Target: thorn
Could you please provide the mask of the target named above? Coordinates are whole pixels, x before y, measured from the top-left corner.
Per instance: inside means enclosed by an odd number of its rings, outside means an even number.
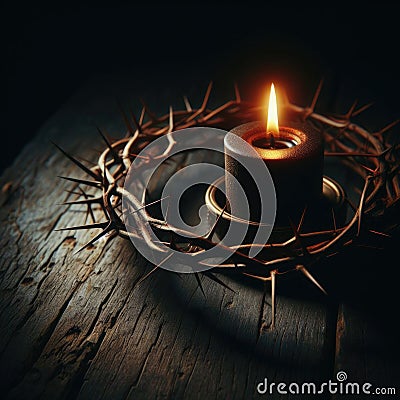
[[[96,128],[98,132],[106,144],[115,160],[117,161],[121,161],[121,159],[118,154],[113,147],[109,141],[97,125]]]
[[[262,281],[264,282],[269,281],[272,279],[269,277],[264,277],[252,274],[246,273],[247,272],[242,272],[242,274],[251,278],[257,279]]]
[[[204,97],[203,102],[200,108],[187,118],[185,122],[188,123],[196,119],[201,113],[205,111],[210,94],[213,82],[211,81],[208,86],[207,89],[206,93]]]
[[[343,247],[347,246],[352,244],[354,240],[352,239],[351,239],[347,241],[343,244]]]
[[[392,236],[383,232],[375,231],[377,230],[371,230],[371,229],[368,231],[374,234],[390,238],[391,236],[392,238]]]
[[[104,228],[110,224],[109,220],[108,222],[94,223],[86,225],[82,225],[69,227],[60,228],[53,230],[55,231],[59,231],[78,230],[87,229]]]
[[[150,158],[149,156],[145,156],[133,153],[129,153],[129,156],[132,157],[136,157],[142,159],[148,160],[149,162]]]
[[[141,277],[137,283],[137,285],[139,285],[145,280],[159,268],[159,265],[156,265],[153,269],[142,277]]]
[[[78,196],[81,196],[82,194],[83,193],[75,192],[76,191],[65,189],[67,190],[63,190],[66,192],[70,194],[74,194]],[[86,194],[87,198],[92,198],[95,196],[91,194]],[[79,189],[81,189],[80,186]]]
[[[146,109],[145,111],[145,107],[142,107],[142,108],[139,120],[139,125],[141,126],[143,123],[145,115]]]
[[[286,91],[284,89],[281,94],[283,104],[286,105],[290,104],[290,102]]]
[[[365,166],[365,165],[360,163],[360,166],[370,173],[371,173],[371,175],[375,176],[376,172],[376,169],[372,169],[369,167]]]
[[[101,203],[103,199],[101,198],[103,197],[96,197],[98,198],[94,198],[78,200],[67,201],[62,203],[58,203],[57,205],[79,205],[86,204]]]
[[[333,221],[334,232],[336,233],[337,229],[337,225],[336,221],[335,212],[333,208],[331,208],[332,217]]]
[[[129,112],[132,120],[136,128],[139,133],[142,133],[142,129],[141,124],[137,119],[135,115],[131,109],[129,109]]]
[[[93,223],[95,223],[96,222],[94,214],[90,204],[87,205],[88,208],[85,219],[85,224],[87,219],[87,218],[90,213],[90,215]],[[79,186],[79,189],[82,194],[83,195],[85,199],[94,198],[94,196],[91,196],[87,195],[85,191]]]
[[[117,103],[119,109],[121,113],[125,124],[128,131],[131,136],[132,134],[133,136],[134,132],[132,125],[131,125],[129,120],[120,102],[118,100]]]
[[[52,141],[50,142],[57,148],[69,159],[74,163],[81,169],[89,175],[93,177],[94,179],[98,179],[99,177],[100,176],[85,166],[79,161],[75,158],[70,155],[64,150],[62,148]]]
[[[157,121],[158,119],[156,115],[152,112],[150,110],[147,105],[143,99],[140,99],[140,103],[141,102],[143,106],[144,112],[148,114],[149,118],[153,121]]]
[[[82,251],[82,250],[86,248],[94,243],[102,237],[108,233],[114,228],[112,228],[112,224],[110,221],[107,226],[97,235],[88,242],[83,246],[77,250],[74,254],[75,255]]]
[[[208,271],[204,271],[203,274],[204,275],[208,277],[208,278],[221,285],[227,289],[233,292],[233,293],[237,293],[235,291],[220,279],[217,277],[212,273]]]
[[[365,105],[360,108],[352,113],[352,115],[353,117],[358,115],[369,108],[375,103],[372,102],[370,103]]]
[[[233,104],[235,104],[234,101],[228,101],[228,102],[217,108],[211,111],[205,116],[201,119],[202,122],[207,121],[214,117],[218,114],[225,110]]]
[[[193,111],[191,105],[187,96],[183,96],[183,98],[185,105],[186,109],[188,112],[192,112]]]
[[[292,229],[294,233],[296,241],[300,246],[302,250],[304,256],[308,256],[309,254],[309,253],[306,246],[304,244],[301,239],[301,237],[298,231],[291,220],[290,218],[289,221],[289,222]]]
[[[389,130],[400,122],[400,119],[397,119],[380,130],[373,135],[381,135]]]
[[[380,157],[384,156],[393,150],[394,146],[390,146],[388,147],[380,153],[378,157]]]
[[[208,86],[206,92],[206,93],[204,97],[202,105],[200,109],[200,110],[204,111],[206,108],[210,95],[213,84],[213,82],[211,81]]]
[[[356,211],[356,207],[350,199],[346,196],[345,199],[346,202],[355,213]]]
[[[168,133],[169,133],[173,132],[174,128],[174,120],[173,115],[174,117],[173,110],[172,106],[170,106],[169,115],[169,126]]]
[[[168,219],[170,206],[170,201],[168,201],[165,213],[165,215],[164,219],[166,224],[169,225],[168,223]],[[170,196],[165,196],[168,197]]]
[[[206,297],[201,281],[199,275],[199,273],[196,273],[194,274],[198,284],[198,286],[203,294],[204,298],[206,298]]]
[[[331,253],[327,255],[326,254],[326,258],[329,258],[334,256],[340,253],[337,251],[332,253]]]
[[[298,270],[301,272],[315,285],[326,295],[327,295],[327,293],[326,291],[311,274],[303,265],[297,265],[296,268]]]
[[[266,281],[264,281],[263,294],[260,307],[258,323],[257,341],[258,341],[261,335],[263,329],[264,311],[266,300],[266,296],[267,288]]]
[[[300,232],[303,224],[305,215],[307,210],[307,206],[306,205],[302,213],[301,218],[298,225],[297,230],[299,232]]]
[[[179,251],[180,251],[180,250],[176,244],[176,241],[172,231],[170,231],[170,239],[169,246],[172,250]]]
[[[236,82],[234,84],[235,97],[235,101],[238,103],[241,103],[241,98],[238,86]]]
[[[275,319],[276,299],[276,276],[277,270],[274,270],[270,272],[271,280],[271,323],[270,327],[271,331],[274,328],[275,324]]]
[[[102,177],[102,181],[103,189],[104,187],[107,191],[109,184],[107,177],[106,163],[106,159],[104,157],[103,164]]]
[[[224,213],[226,209],[227,206],[226,203],[222,210],[220,214],[219,214],[212,227],[208,234],[207,234],[205,238],[208,240],[212,240],[211,239],[214,234],[217,227],[218,223],[220,219]]]
[[[164,200],[170,197],[168,195],[154,201],[146,204],[131,212],[128,214],[132,215],[148,207],[157,203],[159,203]]]
[[[358,213],[358,218],[357,235],[355,236],[359,236],[361,229],[361,219],[363,207],[367,189],[370,182],[370,177],[366,177],[364,187],[361,194],[360,203],[357,213]]]
[[[157,265],[149,272],[141,278],[139,280],[136,285],[139,285],[151,275],[158,269],[159,269],[162,264],[166,261],[173,256],[174,253],[172,252],[169,254]]]
[[[325,79],[321,79],[319,83],[315,93],[313,99],[309,108],[313,111],[314,111],[315,107],[321,91],[324,80]]]
[[[358,102],[358,100],[356,99],[348,111],[345,115],[345,119],[347,120],[351,120],[350,119],[353,115],[354,110]]]

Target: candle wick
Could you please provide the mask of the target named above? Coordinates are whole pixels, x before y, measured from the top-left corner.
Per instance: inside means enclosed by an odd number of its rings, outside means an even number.
[[[275,139],[274,135],[272,131],[270,131],[269,133],[268,131],[269,142],[269,146],[271,149],[275,149]]]

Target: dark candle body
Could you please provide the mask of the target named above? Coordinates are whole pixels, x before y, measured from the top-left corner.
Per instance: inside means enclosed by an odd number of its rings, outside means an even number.
[[[250,219],[255,222],[259,221],[260,216],[261,202],[256,185],[251,176],[239,160],[246,158],[260,156],[267,166],[271,175],[275,188],[277,202],[276,223],[280,225],[288,225],[290,219],[295,220],[299,218],[305,207],[321,200],[323,179],[323,153],[324,149],[322,135],[308,124],[292,123],[286,127],[281,127],[279,135],[275,136],[275,142],[276,148],[272,149],[268,148],[270,144],[267,138],[265,124],[258,122],[251,122],[235,128],[229,132],[241,138],[248,143],[256,150],[257,154],[249,155],[245,148],[241,148],[234,136],[228,134],[225,138],[225,169],[237,179],[247,194],[250,210]],[[232,183],[230,175],[226,174],[225,183],[227,196],[233,202],[238,197],[236,192],[237,186]]]

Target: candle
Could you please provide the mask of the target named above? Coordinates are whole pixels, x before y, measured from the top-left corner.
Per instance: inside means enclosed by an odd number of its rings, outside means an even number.
[[[228,211],[232,209],[234,204],[239,197],[239,186],[233,182],[236,178],[246,195],[250,211],[250,220],[256,222],[260,221],[261,208],[269,205],[262,204],[258,194],[259,190],[250,173],[245,169],[243,161],[258,157],[262,159],[269,171],[275,188],[276,198],[276,225],[289,225],[289,219],[299,218],[305,207],[321,199],[323,183],[323,144],[322,135],[309,124],[287,121],[283,126],[279,125],[277,104],[275,90],[272,83],[268,109],[267,124],[257,121],[243,124],[233,129],[226,136],[224,141],[225,157],[225,168],[227,172],[225,176],[226,195],[229,200]],[[249,152],[248,147],[240,144],[243,140],[256,151]]]

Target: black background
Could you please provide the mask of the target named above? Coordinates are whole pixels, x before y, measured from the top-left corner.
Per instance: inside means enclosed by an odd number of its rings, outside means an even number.
[[[43,122],[55,111],[90,77],[98,73],[131,74],[144,87],[158,86],[193,85],[203,90],[210,79],[222,85],[235,81],[251,96],[256,97],[264,86],[273,79],[284,82],[289,96],[300,102],[309,99],[319,80],[324,77],[332,97],[344,92],[348,98],[355,96],[363,103],[374,101],[383,109],[383,123],[398,117],[399,70],[398,51],[398,7],[382,3],[358,7],[332,2],[330,6],[307,7],[299,3],[295,8],[283,1],[282,6],[260,5],[247,2],[217,5],[209,3],[179,4],[146,2],[142,4],[74,7],[66,6],[41,7],[36,4],[27,6],[16,4],[3,6],[1,34],[5,88],[1,135],[3,146],[0,168],[3,169],[10,164],[22,145],[33,136]]]

